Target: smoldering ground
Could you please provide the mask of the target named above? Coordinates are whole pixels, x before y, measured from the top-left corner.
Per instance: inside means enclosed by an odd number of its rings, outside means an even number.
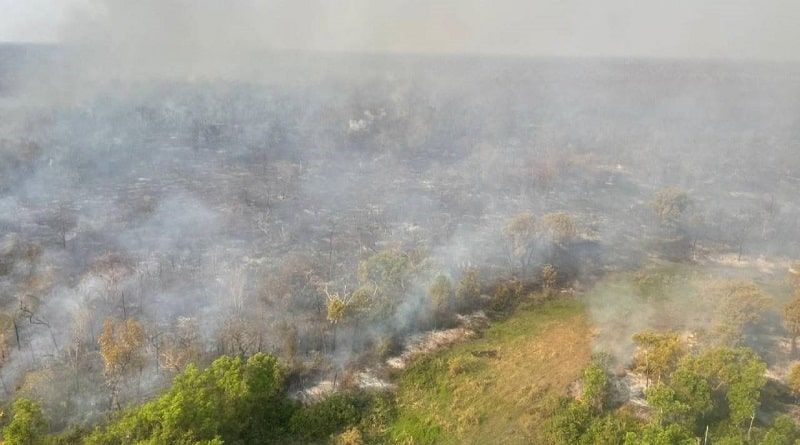
[[[567,287],[610,270],[635,269],[646,263],[662,235],[650,205],[658,189],[677,186],[688,192],[702,221],[698,244],[719,253],[743,249],[746,255],[798,256],[796,192],[799,67],[786,63],[706,61],[296,52],[326,33],[302,33],[325,19],[310,20],[296,31],[263,26],[261,8],[242,1],[224,8],[212,3],[109,1],[65,24],[66,47],[3,48],[3,86],[0,108],[2,282],[5,346],[2,373],[6,396],[33,395],[78,416],[56,422],[81,421],[110,407],[97,340],[105,318],[137,318],[145,330],[144,358],[121,392],[129,401],[146,398],[189,360],[204,362],[221,353],[246,355],[263,349],[303,363],[319,357],[338,370],[354,358],[373,353],[386,338],[433,326],[430,282],[441,273],[456,282],[471,264],[493,277],[517,274],[532,281],[557,249],[536,248],[529,268],[520,268],[502,231],[514,215],[527,211],[537,216],[564,210],[574,218],[579,236],[567,250],[571,272],[562,271]],[[419,274],[405,277],[388,316],[347,320],[336,326],[327,318],[325,289],[345,295],[360,287],[359,263],[389,251]],[[618,291],[588,302],[599,330],[610,328],[626,308]],[[380,33],[368,30],[348,37],[365,48],[382,49]],[[652,305],[635,308],[643,328],[651,325]]]

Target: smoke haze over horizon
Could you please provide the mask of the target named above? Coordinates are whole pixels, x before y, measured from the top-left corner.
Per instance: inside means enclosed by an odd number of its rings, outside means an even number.
[[[137,48],[132,57],[144,50],[164,51],[168,55],[186,54],[186,48],[207,58],[239,48],[321,51],[588,57],[719,58],[723,59],[800,60],[794,46],[800,36],[796,23],[800,22],[800,4],[786,0],[680,1],[671,2],[614,0],[605,2],[590,2],[578,0],[521,2],[516,0],[487,1],[421,1],[399,2],[355,0],[334,3],[317,0],[295,2],[236,0],[227,2],[178,0],[129,2],[117,0],[26,1],[0,0],[0,41],[100,44],[119,52]]]

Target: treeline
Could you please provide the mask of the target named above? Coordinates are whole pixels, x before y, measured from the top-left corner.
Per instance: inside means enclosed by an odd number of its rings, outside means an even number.
[[[13,404],[11,420],[2,431],[7,445],[62,444],[108,445],[183,444],[202,445],[296,443],[313,443],[331,438],[340,443],[356,444],[371,441],[379,443],[382,432],[394,415],[394,403],[390,394],[383,392],[354,392],[334,394],[315,404],[305,406],[286,396],[286,368],[271,354],[257,353],[245,361],[239,357],[223,356],[214,361],[210,367],[202,370],[193,365],[177,376],[168,391],[154,400],[118,413],[94,430],[77,427],[56,435],[49,434],[47,421],[38,403],[25,399],[19,399]]]
[[[765,376],[766,364],[752,349],[744,347],[717,346],[689,352],[676,333],[644,332],[635,336],[638,349],[633,369],[648,380],[644,393],[645,400],[640,404],[615,400],[615,393],[620,383],[607,369],[607,359],[600,356],[584,370],[580,395],[574,398],[565,397],[553,401],[549,410],[546,431],[548,443],[569,445],[590,444],[656,445],[737,444],[790,445],[800,443],[800,431],[790,415],[781,413],[779,399],[785,392],[770,384]]]

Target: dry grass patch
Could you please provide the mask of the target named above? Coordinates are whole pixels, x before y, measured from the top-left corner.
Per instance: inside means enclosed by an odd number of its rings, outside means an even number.
[[[536,443],[542,422],[543,404],[549,396],[566,394],[567,389],[590,359],[591,345],[589,322],[581,304],[574,300],[567,300],[540,306],[523,306],[510,318],[494,324],[483,337],[441,352],[419,358],[400,376],[398,389],[399,417],[391,431],[391,439],[396,443],[420,444],[431,443]]]

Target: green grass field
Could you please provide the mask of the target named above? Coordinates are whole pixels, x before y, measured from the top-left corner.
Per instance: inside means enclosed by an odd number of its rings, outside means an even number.
[[[422,357],[412,364],[398,379],[397,396],[399,415],[389,432],[391,441],[399,444],[536,443],[541,423],[543,405],[550,395],[564,394],[591,357],[589,323],[582,304],[571,298],[541,305],[524,304],[508,319],[494,323],[484,334],[482,338],[458,345],[450,349]]]

